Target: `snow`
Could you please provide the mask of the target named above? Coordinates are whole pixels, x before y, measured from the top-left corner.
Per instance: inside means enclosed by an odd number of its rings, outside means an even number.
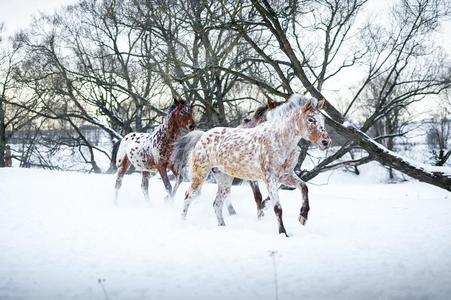
[[[322,175],[309,185],[311,210],[306,228],[296,222],[301,204],[298,191],[279,191],[289,238],[278,235],[276,221],[271,210],[267,210],[263,220],[258,222],[250,188],[244,185],[232,187],[232,200],[238,214],[232,217],[224,213],[227,226],[218,228],[212,204],[216,189],[214,184],[206,184],[200,197],[192,204],[186,222],[180,218],[184,192],[188,183],[183,183],[172,205],[164,202],[165,190],[159,178],[150,181],[151,203],[146,205],[140,189],[140,176],[136,174],[125,176],[119,198],[119,207],[113,205],[115,176],[14,168],[0,169],[0,299],[104,299],[100,278],[109,299],[275,299],[274,278],[271,251],[276,251],[279,299],[447,299],[451,292],[451,194],[439,188],[413,181],[400,184],[381,184],[371,180],[376,164],[362,168],[362,177],[339,171]]]

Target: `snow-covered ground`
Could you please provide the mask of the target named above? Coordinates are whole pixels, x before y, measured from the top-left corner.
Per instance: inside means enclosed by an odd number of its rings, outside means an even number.
[[[0,299],[239,299],[276,299],[273,264],[269,251],[277,251],[276,256],[279,299],[449,299],[451,295],[451,194],[445,191],[422,183],[382,184],[375,174],[385,174],[384,170],[371,164],[364,167],[360,177],[338,171],[322,175],[310,185],[311,212],[306,227],[301,227],[297,221],[301,195],[296,191],[280,191],[286,229],[292,237],[279,236],[272,211],[268,210],[264,219],[258,222],[250,189],[244,185],[232,188],[232,200],[239,214],[231,217],[224,213],[227,227],[217,227],[212,204],[216,187],[212,184],[206,184],[200,197],[192,204],[186,222],[180,219],[181,208],[187,184],[182,185],[173,204],[164,203],[164,186],[158,178],[150,180],[151,205],[144,203],[138,174],[125,176],[118,207],[113,205],[114,175],[100,175],[13,168],[0,170]]]

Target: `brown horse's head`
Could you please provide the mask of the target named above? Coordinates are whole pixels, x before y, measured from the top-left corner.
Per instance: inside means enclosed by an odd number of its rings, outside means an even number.
[[[183,128],[191,130],[195,129],[195,123],[193,117],[193,113],[192,106],[188,103],[185,101],[174,98],[174,103],[171,107],[170,110],[170,114],[172,114],[172,118],[179,128]]]
[[[249,116],[243,119],[241,123],[240,127],[247,128],[252,128],[266,121],[266,113],[276,107],[284,103],[285,102],[277,102],[270,99],[268,99],[266,104],[261,106],[257,108],[252,116]]]
[[[318,101],[314,98],[310,98],[301,109],[301,120],[302,126],[300,127],[305,129],[304,134],[304,138],[319,146],[318,147],[323,150],[329,147],[331,143],[331,139],[325,128],[325,119],[320,111],[323,107],[325,102],[324,100]]]

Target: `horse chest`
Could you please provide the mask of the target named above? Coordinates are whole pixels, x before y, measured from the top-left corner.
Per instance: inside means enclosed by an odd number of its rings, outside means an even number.
[[[263,169],[266,174],[272,173],[278,176],[282,176],[287,173],[291,172],[294,168],[296,164],[299,153],[298,148],[292,149],[273,147],[262,153],[263,157],[262,161]]]

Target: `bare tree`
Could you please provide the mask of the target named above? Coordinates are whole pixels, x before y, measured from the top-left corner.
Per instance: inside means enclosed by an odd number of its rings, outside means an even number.
[[[393,13],[402,19],[396,35],[391,35],[392,43],[381,43],[382,49],[369,57],[373,58],[367,78],[350,103],[343,115],[327,99],[325,109],[329,116],[328,125],[334,128],[337,132],[351,140],[336,153],[327,159],[326,165],[348,152],[348,148],[354,143],[365,149],[371,157],[414,178],[451,190],[451,179],[442,172],[430,172],[419,166],[414,165],[394,154],[364,133],[379,119],[403,101],[413,101],[427,94],[436,94],[449,86],[449,79],[444,72],[436,72],[434,77],[430,79],[421,77],[409,80],[403,78],[404,70],[413,74],[415,68],[408,68],[411,57],[415,56],[423,38],[427,33],[436,28],[440,18],[449,13],[447,3],[442,1],[430,1],[426,0],[413,3],[403,0]],[[251,10],[255,9],[258,16],[255,20],[263,20],[255,23],[269,32],[277,42],[287,61],[276,59],[267,55],[271,60],[270,64],[275,64],[279,66],[288,64],[293,71],[293,75],[302,83],[303,87],[315,97],[325,99],[322,93],[314,85],[302,60],[302,54],[297,53],[282,23],[280,11],[276,10],[268,1],[253,1]],[[345,117],[362,92],[370,82],[381,74],[385,74],[386,82],[380,92],[382,101],[380,106],[364,123],[360,130],[353,126],[343,125]],[[400,85],[416,87],[412,92],[408,89],[394,100],[388,101],[394,87],[390,82]],[[247,23],[249,20],[234,20],[235,23]],[[385,46],[390,46],[386,52]]]
[[[427,131],[426,140],[429,147],[434,160],[435,166],[443,166],[448,160],[451,156],[451,148],[449,151],[449,140],[451,136],[451,100],[447,91],[441,98],[441,111],[437,115],[432,118],[431,122]]]
[[[8,42],[2,39],[2,27],[0,23],[0,167],[4,167],[4,153],[6,145],[15,133],[22,129],[32,122],[37,117],[28,108],[11,105],[11,101],[23,98],[23,92],[14,79],[14,71],[18,66],[19,60],[19,56],[16,49]],[[31,103],[28,107],[32,107]]]

